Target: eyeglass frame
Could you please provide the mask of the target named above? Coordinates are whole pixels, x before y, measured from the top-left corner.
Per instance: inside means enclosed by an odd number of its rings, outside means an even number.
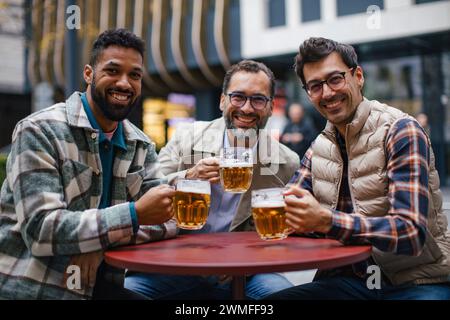
[[[345,75],[348,71],[341,71],[343,72],[339,72],[331,74],[326,80],[318,81],[319,82],[316,84],[321,86],[320,94],[318,94],[314,96],[311,95],[308,88],[308,84],[306,84],[302,86],[303,88],[310,97],[317,97],[323,94],[323,85],[326,83],[329,88],[333,90],[338,90],[345,86],[347,82]],[[342,86],[337,89],[333,89],[328,82],[332,77],[337,76],[335,75],[340,75],[343,77],[344,83]],[[353,76],[356,69],[356,67],[353,67],[349,69],[349,71]]]
[[[268,102],[273,100],[273,97],[268,97],[264,95],[254,95],[248,96],[244,94],[237,92],[232,92],[225,94],[229,97],[230,103],[231,104],[236,107],[239,108],[240,108],[244,107],[250,97],[250,104],[254,110],[264,110],[267,106],[267,104]],[[231,99],[233,95],[239,95],[245,97],[244,103],[240,106],[233,104]],[[265,99],[265,103],[264,107],[260,108],[256,108],[253,104],[251,99],[256,97]]]

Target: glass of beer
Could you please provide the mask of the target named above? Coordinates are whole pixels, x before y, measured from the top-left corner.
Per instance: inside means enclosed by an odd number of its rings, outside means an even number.
[[[174,198],[173,203],[175,215],[177,222],[177,226],[182,229],[195,230],[201,229],[205,225],[209,213],[211,189],[209,181],[199,180],[178,179],[176,182],[175,187],[176,192]]]
[[[249,189],[252,181],[253,171],[253,154],[251,149],[240,147],[229,147],[221,150],[219,163],[220,179],[223,188],[225,192],[236,193],[244,193]]]
[[[279,240],[284,239],[291,233],[291,229],[286,225],[285,204],[283,193],[287,188],[271,188],[252,191],[251,208],[252,206],[252,214],[257,232],[262,240]]]

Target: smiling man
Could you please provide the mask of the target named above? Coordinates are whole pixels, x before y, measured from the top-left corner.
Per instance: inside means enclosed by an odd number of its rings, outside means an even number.
[[[103,32],[93,45],[90,63],[84,67],[84,79],[87,85],[86,93],[75,92],[67,101],[31,115],[18,123],[13,134],[12,149],[7,162],[7,177],[1,190],[0,207],[0,299],[138,299],[143,297],[123,288],[123,271],[107,267],[102,261],[102,252],[115,246],[152,241],[176,236],[176,226],[171,219],[173,214],[172,199],[175,191],[167,185],[159,168],[154,142],[125,118],[140,101],[143,69],[144,42],[135,35],[125,30],[120,29]]]
[[[181,178],[210,180],[211,184],[211,199],[210,212],[205,226],[196,232],[202,233],[256,230],[251,215],[251,190],[284,186],[298,167],[299,159],[296,153],[272,139],[268,133],[263,130],[272,112],[275,87],[275,79],[271,70],[260,62],[245,60],[233,66],[227,71],[223,83],[223,90],[220,99],[220,109],[224,116],[211,122],[197,122],[178,128],[174,136],[160,152],[158,156],[162,170],[170,180]],[[129,272],[125,279],[125,287],[153,299],[231,299],[230,279],[221,277],[180,276],[134,273]],[[249,190],[243,194],[225,193],[219,182],[219,162],[216,157],[223,146],[246,146],[253,149],[255,159],[252,184]],[[282,274],[261,274],[248,277],[246,284],[246,296],[251,299],[259,299],[273,292],[293,286]]]
[[[447,229],[447,220],[442,211],[442,197],[439,187],[439,177],[434,164],[434,157],[428,136],[415,119],[397,109],[363,97],[364,76],[353,47],[323,38],[310,38],[303,43],[296,58],[295,69],[312,103],[328,122],[325,128],[306,153],[298,170],[291,181],[292,185],[286,194],[287,222],[296,232],[337,239],[345,244],[372,244],[373,250],[371,258],[361,263],[333,270],[319,271],[314,282],[284,290],[267,298],[275,299],[450,299],[450,234]],[[375,275],[382,286],[374,289],[370,284],[371,266],[376,265],[381,272]]]

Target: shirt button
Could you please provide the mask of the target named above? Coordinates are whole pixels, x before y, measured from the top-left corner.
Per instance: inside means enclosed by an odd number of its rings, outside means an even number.
[[[91,138],[95,140],[97,137],[97,133],[92,133],[91,136]]]

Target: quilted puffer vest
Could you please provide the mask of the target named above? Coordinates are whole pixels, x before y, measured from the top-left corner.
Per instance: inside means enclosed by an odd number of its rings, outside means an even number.
[[[378,217],[387,215],[390,205],[388,198],[388,185],[386,151],[385,144],[388,133],[392,125],[398,120],[409,116],[399,110],[377,102],[365,99],[358,107],[353,120],[347,127],[345,140],[348,157],[348,182],[353,204],[354,212],[369,217]],[[439,186],[439,177],[435,165],[433,152],[430,148],[429,185],[429,202],[426,240],[423,250],[419,256],[408,256],[382,252],[374,247],[372,257],[393,285],[397,285],[410,282],[418,284],[445,282],[449,280],[450,270],[450,234],[447,229],[447,220],[442,210],[442,196]],[[329,122],[324,130],[318,137],[312,147],[313,151],[311,169],[314,195],[322,205],[331,208],[336,208],[338,200],[344,164],[336,140],[335,127]]]

